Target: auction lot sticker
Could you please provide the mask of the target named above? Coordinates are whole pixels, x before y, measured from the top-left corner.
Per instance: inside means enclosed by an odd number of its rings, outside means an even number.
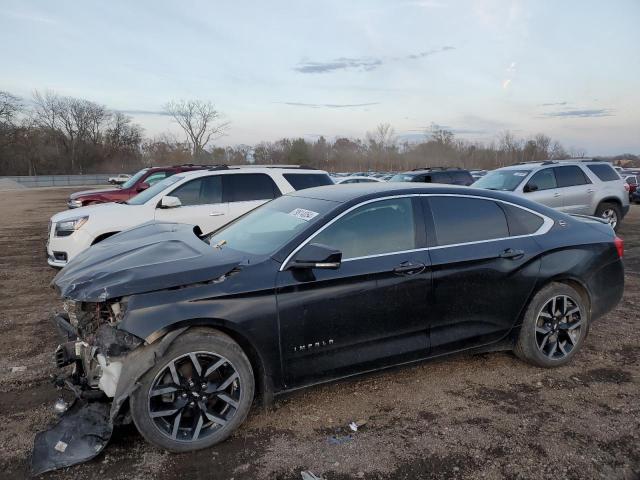
[[[319,213],[301,208],[297,208],[293,210],[288,214],[300,219],[301,219],[305,221],[308,221],[319,215]]]

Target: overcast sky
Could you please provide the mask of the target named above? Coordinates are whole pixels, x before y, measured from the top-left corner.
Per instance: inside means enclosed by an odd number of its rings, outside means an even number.
[[[62,94],[83,97],[132,114],[150,136],[177,127],[156,112],[171,98],[196,98],[212,100],[232,124],[223,144],[248,143],[294,136],[362,136],[381,122],[391,123],[399,135],[408,136],[422,133],[432,124],[444,125],[468,140],[488,140],[507,128],[520,137],[542,131],[562,141],[567,147],[582,147],[590,154],[640,153],[640,0],[593,1],[510,0],[269,1],[64,1],[3,0],[0,10],[0,88],[28,98],[33,89],[50,89]]]

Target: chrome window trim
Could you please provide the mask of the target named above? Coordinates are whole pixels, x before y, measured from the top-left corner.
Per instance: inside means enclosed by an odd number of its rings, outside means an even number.
[[[482,200],[498,202],[516,207],[538,216],[543,219],[543,224],[534,232],[530,234],[504,237],[445,245],[440,245],[415,249],[383,253],[351,258],[342,260],[343,263],[352,261],[413,252],[433,250],[507,240],[520,238],[537,236],[546,234],[554,225],[554,220],[536,211],[518,204],[504,200],[476,195],[460,194],[432,194],[412,194],[388,196],[367,200],[351,207],[334,218],[300,243],[285,259],[278,271],[284,271],[295,254],[323,231],[344,216],[354,210],[370,203],[387,200],[401,198],[424,197],[450,197],[473,198]]]

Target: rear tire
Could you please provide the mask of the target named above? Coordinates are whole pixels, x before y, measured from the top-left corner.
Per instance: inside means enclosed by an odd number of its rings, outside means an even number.
[[[595,216],[605,219],[612,227],[616,232],[621,224],[622,215],[620,206],[615,203],[609,202],[603,202],[596,208]]]
[[[242,349],[233,339],[219,331],[207,329],[195,329],[178,337],[156,364],[139,380],[140,386],[131,396],[131,411],[133,420],[140,433],[149,442],[172,452],[183,452],[206,448],[225,440],[246,418],[254,397],[255,384],[251,364]]]
[[[514,349],[515,354],[524,361],[540,367],[549,368],[561,366],[569,362],[581,347],[588,333],[590,320],[587,302],[577,290],[566,284],[554,282],[544,287],[533,297],[526,310],[518,340]]]

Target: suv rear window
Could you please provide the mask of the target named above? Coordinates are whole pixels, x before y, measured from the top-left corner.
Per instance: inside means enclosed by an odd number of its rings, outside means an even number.
[[[606,164],[591,164],[586,166],[590,170],[602,181],[609,181],[620,180],[620,177],[616,171],[610,165]]]
[[[292,187],[297,190],[327,185],[333,185],[334,183],[327,174],[309,173],[286,173],[282,175]]]
[[[269,200],[280,196],[282,194],[271,178],[265,174],[255,174],[229,174],[223,175],[223,202],[230,202],[249,201],[258,200]]]

